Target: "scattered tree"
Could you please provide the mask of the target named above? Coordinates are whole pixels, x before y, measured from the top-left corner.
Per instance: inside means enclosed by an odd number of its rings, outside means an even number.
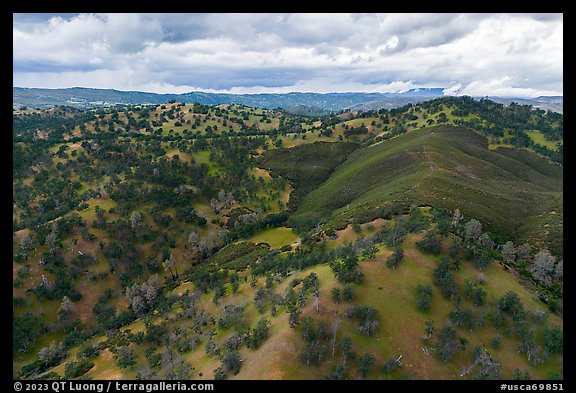
[[[254,329],[250,329],[246,334],[244,339],[247,347],[251,349],[257,349],[262,343],[264,341],[268,338],[269,334],[269,323],[268,318],[262,317],[258,322]]]
[[[370,353],[365,353],[359,357],[359,369],[360,373],[363,378],[366,378],[367,374],[371,371],[374,365],[375,360],[374,356]]]
[[[482,225],[479,221],[475,219],[470,219],[464,226],[464,236],[467,241],[469,241],[476,242],[480,237],[482,233]]]
[[[346,335],[347,336],[344,336],[340,342],[339,346],[341,354],[341,363],[345,368],[347,359],[352,359],[352,360],[356,358],[356,355],[352,347],[352,341],[351,337]]]
[[[143,222],[142,215],[139,211],[134,211],[131,213],[130,220],[130,224],[131,228],[133,231],[137,231],[139,229]]]
[[[179,277],[176,264],[176,260],[173,254],[171,253],[168,259],[165,260],[163,264],[165,270],[169,271],[173,279],[175,280]]]
[[[395,268],[400,262],[402,259],[404,255],[404,251],[402,247],[398,245],[394,248],[394,252],[390,255],[386,261],[386,265],[391,268]]]
[[[545,349],[550,353],[559,353],[563,352],[563,333],[561,328],[557,326],[553,326],[555,327],[545,329],[543,333],[543,341]]]
[[[436,353],[441,360],[445,363],[451,360],[459,346],[458,340],[456,338],[456,331],[449,325],[445,325],[438,334],[439,342],[435,345],[435,349]]]
[[[222,357],[222,367],[225,373],[231,373],[234,375],[238,374],[240,370],[242,365],[240,356],[237,351],[227,351]]]
[[[118,349],[116,362],[118,366],[118,367],[123,368],[132,367],[137,364],[136,363],[136,359],[133,351],[127,346],[123,346]]]
[[[33,242],[31,237],[28,233],[22,237],[20,244],[20,255],[26,259],[27,261],[28,257],[28,253],[33,247]]]
[[[331,297],[333,302],[337,304],[339,304],[341,300],[341,292],[340,288],[336,287],[335,287],[331,289]]]
[[[500,379],[502,372],[502,367],[499,361],[492,356],[485,347],[477,346],[474,350],[472,356],[472,360],[476,368],[475,379]]]
[[[416,242],[416,245],[421,251],[434,254],[439,254],[441,250],[441,236],[437,230],[428,230],[422,240]]]
[[[68,296],[64,296],[62,300],[61,304],[58,310],[58,320],[62,322],[67,321],[70,316],[72,312],[72,303],[69,298]]]
[[[445,257],[442,257],[439,264],[436,268],[433,273],[433,283],[439,287],[444,297],[451,300],[458,291],[458,288],[452,271],[455,267],[451,260]]]
[[[511,263],[510,262],[515,262],[516,250],[512,241],[507,241],[502,247],[501,252],[505,262]]]
[[[431,305],[432,299],[432,286],[419,284],[417,287],[417,307],[420,311],[425,312],[429,310]]]
[[[532,264],[529,267],[529,269],[535,279],[542,284],[548,286],[552,284],[555,273],[556,263],[556,258],[550,254],[549,250],[541,250],[534,256]]]
[[[137,369],[136,376],[135,374],[137,380],[143,380],[145,381],[150,380],[154,380],[158,379],[158,376],[156,372],[151,369],[147,366],[143,366],[143,367],[138,370]]]
[[[347,283],[344,287],[342,291],[342,297],[344,301],[351,302],[355,297],[355,285],[351,283]]]
[[[379,325],[378,316],[379,318],[379,313],[377,309],[371,306],[356,306],[348,309],[346,313],[346,316],[351,319],[355,319],[359,321],[359,331],[363,334],[368,336],[372,336],[375,332]]]
[[[517,247],[516,252],[516,259],[518,262],[527,261],[530,257],[532,248],[531,247],[528,243],[525,243]]]
[[[430,340],[430,338],[431,338],[435,328],[434,323],[434,321],[430,319],[429,319],[425,321],[425,325],[426,335],[424,338],[426,340]]]
[[[126,295],[133,309],[138,315],[142,315],[155,306],[160,290],[160,286],[157,274],[156,274],[149,277],[147,281],[141,284],[136,283],[129,287],[126,288]]]

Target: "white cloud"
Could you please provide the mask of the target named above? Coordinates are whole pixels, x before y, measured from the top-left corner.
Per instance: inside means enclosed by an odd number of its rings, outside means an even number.
[[[502,77],[504,78],[481,81],[475,81],[470,83],[464,87],[461,87],[454,95],[485,96],[519,97],[533,97],[551,95],[557,95],[556,91],[538,89],[534,88],[518,87],[513,84],[512,78],[508,77]]]
[[[316,80],[302,81],[290,86],[284,86],[279,88],[275,87],[253,86],[242,88],[234,88],[224,91],[220,90],[219,92],[240,93],[246,94],[267,93],[309,92],[327,93],[336,92],[393,92],[397,93],[404,92],[417,87],[424,87],[415,85],[410,81],[396,81],[386,84],[366,84],[350,82],[335,82],[327,80]]]
[[[63,17],[21,16],[16,14],[13,19],[13,43],[14,85],[31,87],[58,87],[81,86],[165,92],[181,92],[195,89],[238,92],[277,91],[380,91],[397,85],[416,87],[446,87],[445,93],[457,92],[471,94],[490,90],[505,94],[539,95],[543,92],[563,94],[563,19],[561,14],[252,14],[82,14]]]

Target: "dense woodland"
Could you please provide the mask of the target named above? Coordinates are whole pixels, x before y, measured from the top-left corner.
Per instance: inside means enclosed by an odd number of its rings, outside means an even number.
[[[83,111],[67,107],[39,110],[24,108],[13,114],[13,376],[20,378],[222,379],[226,378],[435,379],[563,378],[563,306],[562,199],[563,115],[514,104],[506,106],[484,99],[446,97],[390,110],[334,113],[323,117],[303,117],[277,110],[264,110],[235,105],[210,106],[172,102],[160,105],[120,106]],[[471,143],[456,146],[469,160],[479,148],[501,153],[496,177],[512,184],[498,169],[516,170],[523,193],[507,197],[522,206],[526,194],[551,201],[533,212],[535,223],[511,230],[490,217],[490,200],[469,202],[464,192],[452,205],[403,198],[386,205],[352,189],[337,208],[351,212],[338,221],[331,212],[311,214],[305,210],[316,202],[333,206],[312,192],[344,176],[348,157],[367,157],[413,134],[435,132],[449,138],[448,126],[473,135]],[[256,365],[272,353],[284,355],[259,374]],[[399,294],[410,311],[404,320],[391,303]],[[458,165],[463,178],[482,181],[479,170]],[[356,173],[358,180],[371,181],[370,173]],[[404,342],[397,331],[412,328]],[[376,176],[396,169],[378,167]],[[426,374],[411,364],[426,365]],[[384,333],[395,341],[380,341]]]

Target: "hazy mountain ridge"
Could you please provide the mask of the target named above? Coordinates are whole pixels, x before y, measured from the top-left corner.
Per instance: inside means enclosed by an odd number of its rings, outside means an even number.
[[[546,110],[550,110],[558,113],[563,114],[563,96],[542,96],[532,99],[512,98],[492,97],[488,97],[492,100],[498,103],[501,103],[508,106],[511,102],[515,102],[521,105],[531,105],[535,108]]]
[[[473,97],[476,99],[487,98],[495,102],[503,104],[507,106],[514,102],[520,105],[530,105],[537,109],[548,110],[562,114],[563,114],[563,96],[542,96],[530,99],[524,98],[511,98],[490,96],[488,97]],[[354,111],[363,111],[378,110],[383,108],[388,109],[392,109],[409,103],[413,103],[413,104],[437,97],[420,96],[404,96],[400,97],[392,97],[380,100],[372,101],[353,105],[350,109]]]
[[[122,91],[110,89],[70,88],[66,89],[42,89],[13,87],[13,106],[17,108],[24,106],[43,108],[59,105],[90,108],[118,104],[154,104],[165,103],[171,100],[188,103],[196,102],[213,105],[234,103],[248,106],[265,108],[269,109],[305,106],[332,111],[339,111],[362,103],[375,101],[386,98],[391,99],[402,98],[395,106],[405,105],[407,97],[412,102],[421,101],[422,97],[430,98],[442,96],[442,88],[428,89],[414,89],[404,93],[357,93],[353,92],[345,93],[294,93],[233,94],[194,92],[179,94],[162,94],[133,91]]]
[[[171,100],[188,103],[198,102],[202,104],[216,105],[221,104],[238,104],[269,109],[282,108],[301,108],[310,107],[312,113],[318,113],[322,111],[338,111],[346,109],[366,111],[384,108],[391,109],[443,96],[443,88],[425,88],[413,89],[400,93],[362,93],[356,92],[334,93],[297,93],[228,94],[220,93],[192,92],[180,94],[163,94],[135,91],[122,91],[111,89],[74,88],[58,89],[24,88],[13,87],[13,108],[17,109],[23,106],[44,109],[59,105],[64,105],[81,108],[91,108],[121,104],[156,104],[165,103]],[[537,108],[563,113],[563,97],[540,97],[533,99],[489,97],[493,100],[507,105],[513,101],[523,105],[529,104]]]

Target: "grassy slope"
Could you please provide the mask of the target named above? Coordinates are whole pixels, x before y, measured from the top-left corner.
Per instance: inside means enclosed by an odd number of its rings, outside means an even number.
[[[264,154],[260,159],[260,166],[270,171],[273,176],[279,175],[285,177],[292,183],[294,190],[290,197],[289,206],[296,207],[304,195],[309,192],[320,184],[328,177],[337,165],[344,161],[347,155],[359,146],[353,143],[334,143],[316,142],[311,144],[300,145],[290,149],[277,149]]]
[[[370,352],[376,357],[376,368],[368,375],[370,379],[398,378],[398,373],[389,376],[379,372],[380,365],[390,357],[397,357],[402,353],[404,366],[399,374],[413,376],[419,379],[459,379],[460,368],[469,361],[474,346],[484,344],[503,365],[503,378],[511,379],[515,368],[528,369],[533,377],[546,378],[547,372],[561,365],[561,357],[555,357],[546,365],[533,367],[515,351],[516,340],[502,340],[502,347],[498,350],[491,349],[490,342],[497,334],[490,324],[471,332],[457,329],[459,335],[466,337],[469,343],[467,351],[459,353],[454,360],[446,364],[437,360],[431,350],[429,356],[422,351],[425,321],[432,318],[439,329],[455,305],[444,299],[437,289],[433,289],[433,306],[429,312],[423,313],[416,310],[416,285],[421,284],[431,284],[432,271],[435,267],[438,258],[420,253],[413,246],[418,236],[411,236],[405,241],[406,257],[396,270],[385,267],[385,260],[391,252],[383,247],[374,260],[360,263],[366,279],[357,289],[357,297],[353,304],[370,304],[380,311],[380,327],[373,339],[360,335],[354,322],[346,320],[343,314],[350,303],[333,304],[330,299],[330,288],[340,285],[327,266],[312,267],[300,273],[302,278],[313,271],[318,274],[321,285],[321,312],[317,313],[312,301],[308,302],[304,314],[325,320],[330,328],[334,318],[341,318],[341,324],[337,335],[340,339],[345,333],[352,336],[355,351],[359,354]],[[330,356],[320,368],[306,367],[298,361],[295,355],[302,348],[302,342],[287,334],[290,329],[279,327],[279,335],[269,338],[268,343],[249,359],[267,359],[275,372],[264,371],[257,363],[247,363],[237,378],[248,378],[260,376],[293,379],[317,379],[327,375],[339,358],[332,360]],[[489,293],[488,303],[492,305],[510,289],[517,292],[528,310],[545,310],[544,306],[533,299],[531,293],[498,265],[494,264],[484,272],[487,281],[484,287]],[[466,263],[458,274],[461,287],[466,279],[476,279],[478,271]],[[561,318],[551,316],[550,324],[561,325]],[[356,376],[354,369],[347,372],[349,379]],[[476,314],[477,309],[465,301],[465,307],[472,307]]]
[[[533,130],[529,131],[526,131],[526,133],[534,142],[538,144],[546,147],[552,150],[558,150],[558,141],[554,141],[548,140],[546,139],[544,134],[537,130]]]
[[[254,235],[247,240],[254,243],[265,243],[269,244],[272,249],[281,248],[282,246],[291,244],[297,241],[298,237],[292,232],[291,228],[281,227],[277,228],[272,228],[266,229]]]
[[[434,286],[431,311],[423,313],[416,309],[416,285],[421,284],[431,285],[432,273],[440,257],[422,254],[413,245],[422,235],[410,235],[403,244],[406,251],[404,260],[393,270],[386,267],[385,261],[392,251],[381,247],[374,260],[359,263],[366,279],[356,289],[356,299],[351,303],[334,304],[330,299],[330,289],[340,285],[327,265],[311,267],[297,274],[302,278],[313,272],[317,273],[320,281],[320,312],[316,311],[314,301],[309,299],[302,314],[325,320],[330,328],[337,317],[342,320],[336,337],[340,339],[346,334],[352,337],[354,350],[358,354],[369,352],[376,357],[376,366],[368,376],[369,379],[384,379],[404,377],[423,379],[460,379],[459,374],[462,367],[469,364],[472,350],[477,345],[485,345],[503,365],[503,379],[511,379],[515,368],[529,371],[533,378],[546,378],[548,372],[562,368],[562,356],[556,354],[546,364],[534,367],[529,364],[525,356],[516,354],[517,338],[502,338],[502,347],[496,350],[491,347],[491,341],[497,334],[489,321],[472,331],[457,328],[457,334],[468,339],[468,349],[459,352],[451,362],[443,363],[436,358],[430,346],[422,341],[426,319],[433,319],[438,331],[454,308],[454,301],[445,300]],[[284,307],[280,307],[277,316],[271,316],[268,307],[263,314],[270,320],[270,336],[257,351],[243,347],[240,352],[243,363],[240,373],[230,379],[323,379],[339,360],[338,352],[319,367],[307,367],[297,359],[303,344],[298,332],[290,329]],[[486,304],[480,309],[463,299],[462,307],[473,309],[476,318],[481,310],[487,312],[509,290],[517,291],[527,311],[546,310],[526,288],[519,284],[513,276],[503,271],[501,265],[493,264],[483,272],[486,282],[483,286],[488,293]],[[358,331],[356,323],[345,318],[344,313],[349,306],[362,304],[375,306],[380,312],[380,326],[373,337],[362,336]],[[134,379],[135,369],[118,369],[110,351],[104,350],[94,361],[96,366],[86,375],[100,379]],[[219,361],[206,355],[202,343],[197,349],[184,355],[194,368],[192,379],[209,379],[213,377],[213,370],[219,366]],[[223,304],[241,304],[253,297],[256,290],[265,284],[261,278],[254,289],[247,283],[242,283],[237,294],[223,298]],[[404,368],[392,374],[383,374],[379,368],[388,358],[403,355]],[[480,273],[466,262],[456,276],[461,289],[465,280],[475,280]],[[217,318],[223,308],[212,303],[210,293],[199,298],[199,305]],[[247,324],[252,327],[260,317],[253,304],[248,302],[244,316]],[[275,292],[282,293],[293,277],[289,276],[275,283]],[[172,292],[178,296],[194,288],[193,283],[184,283]],[[215,339],[220,344],[230,335],[231,331],[217,329]],[[357,378],[357,366],[351,364],[346,371],[346,378]],[[143,328],[143,321],[137,321],[124,328],[137,332]],[[562,319],[552,314],[549,319],[550,325],[562,325]],[[147,363],[142,355],[146,346],[135,349],[141,364]],[[174,307],[168,314],[156,316],[155,321],[170,315],[175,319],[177,311]],[[539,341],[543,327],[535,326],[535,335]],[[64,366],[60,365],[53,370],[63,374]],[[421,348],[425,346],[430,351],[428,356]],[[96,343],[105,337],[93,339]]]
[[[321,186],[306,196],[293,218],[295,222],[324,222],[327,226],[342,227],[352,219],[366,221],[377,216],[379,208],[395,201],[404,205],[419,204],[430,204],[452,209],[459,208],[465,216],[477,218],[486,224],[490,230],[505,236],[522,234],[526,218],[535,216],[549,210],[551,200],[560,196],[562,191],[562,168],[548,163],[536,155],[526,151],[510,154],[488,150],[485,138],[465,129],[450,127],[433,127],[405,134],[374,146],[360,149],[352,153]]]

